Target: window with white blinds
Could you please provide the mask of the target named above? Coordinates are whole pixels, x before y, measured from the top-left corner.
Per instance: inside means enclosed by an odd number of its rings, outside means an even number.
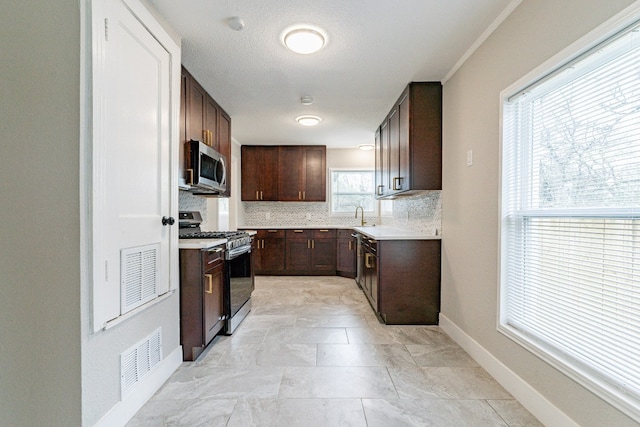
[[[533,351],[634,418],[640,419],[640,27],[636,23],[528,86],[503,96],[500,303],[499,330]]]

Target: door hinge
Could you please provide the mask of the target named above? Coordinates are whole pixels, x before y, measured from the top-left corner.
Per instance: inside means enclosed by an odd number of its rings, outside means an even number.
[[[108,35],[109,29],[109,22],[108,18],[106,18],[104,19],[105,35],[105,41],[108,41],[109,39],[109,33]]]

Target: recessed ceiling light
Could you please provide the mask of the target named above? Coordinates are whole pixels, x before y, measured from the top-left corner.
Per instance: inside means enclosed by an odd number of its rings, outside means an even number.
[[[286,31],[283,40],[285,46],[296,53],[305,54],[311,54],[321,49],[326,44],[326,38],[321,30],[307,26],[296,26]]]
[[[300,116],[296,118],[296,120],[300,125],[305,126],[314,126],[318,124],[322,119],[320,117],[309,115],[303,115],[305,116]]]
[[[369,151],[375,148],[373,144],[361,144],[357,146],[359,149],[365,151]]]

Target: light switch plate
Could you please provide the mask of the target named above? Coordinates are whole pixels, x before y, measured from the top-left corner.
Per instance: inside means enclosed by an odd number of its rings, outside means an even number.
[[[468,167],[473,165],[473,150],[468,150],[467,153],[467,161],[466,163]]]

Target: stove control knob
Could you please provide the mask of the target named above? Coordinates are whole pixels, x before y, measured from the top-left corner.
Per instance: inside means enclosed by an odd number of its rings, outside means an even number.
[[[172,225],[175,223],[175,219],[172,217],[164,217],[163,215],[162,220],[162,225],[164,226],[168,225]]]

